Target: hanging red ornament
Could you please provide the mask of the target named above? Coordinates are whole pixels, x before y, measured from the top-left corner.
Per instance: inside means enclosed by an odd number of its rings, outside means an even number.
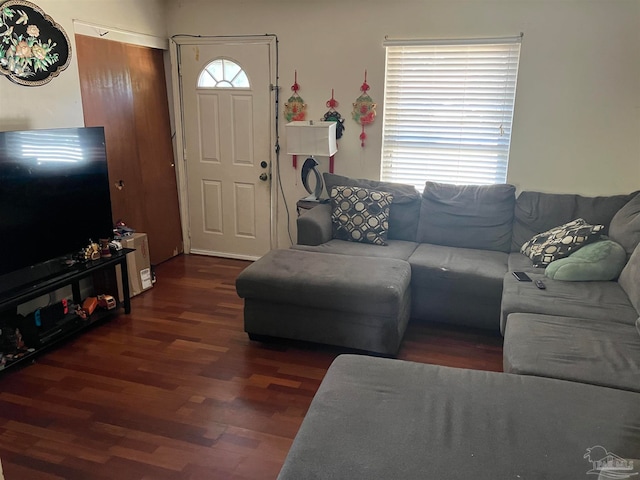
[[[294,93],[285,104],[285,117],[288,122],[295,121],[303,121],[306,117],[306,110],[307,106],[299,95],[300,86],[297,82],[297,71],[295,71],[295,78],[294,83],[291,87],[291,89]]]
[[[375,119],[376,113],[375,109],[377,105],[367,93],[370,87],[367,83],[367,72],[365,69],[365,74],[364,81],[360,88],[362,94],[357,98],[355,103],[353,103],[353,109],[352,116],[354,120],[362,126],[362,131],[360,135],[361,145],[363,148],[365,145],[365,140],[367,136],[365,132],[365,126],[373,123]]]
[[[294,74],[294,83],[291,87],[293,94],[284,105],[285,109],[284,115],[287,121],[287,122],[298,121],[304,121],[306,117],[306,112],[307,106],[299,95],[300,86],[297,81],[297,69]],[[297,169],[297,156],[293,154],[293,168]]]
[[[332,95],[331,99],[326,102],[326,106],[330,109],[328,110],[323,117],[322,121],[331,121],[336,123],[336,139],[340,139],[342,135],[345,128],[344,125],[344,120],[339,112],[335,110],[340,104],[335,100],[334,95],[334,91],[332,88]],[[334,157],[333,154],[330,158],[330,162],[329,169],[330,173],[334,173]]]

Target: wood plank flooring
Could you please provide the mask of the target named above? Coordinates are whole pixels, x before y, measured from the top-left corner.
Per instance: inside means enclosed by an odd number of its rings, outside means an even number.
[[[0,375],[0,455],[6,480],[103,479],[134,480],[192,479],[275,479],[300,424],[329,365],[342,349],[299,343],[265,344],[250,342],[243,331],[241,299],[235,294],[235,278],[249,262],[198,256],[180,256],[156,267],[158,281],[153,289],[132,299],[132,314],[118,316],[69,341],[38,358],[35,364]],[[500,371],[502,366],[502,338],[487,333],[410,323],[398,358],[442,365]]]

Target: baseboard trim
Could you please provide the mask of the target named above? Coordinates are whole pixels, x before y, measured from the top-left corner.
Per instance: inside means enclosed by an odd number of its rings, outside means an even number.
[[[261,256],[254,256],[238,254],[229,253],[195,249],[191,249],[190,254],[210,256],[242,260],[254,261],[258,260]]]

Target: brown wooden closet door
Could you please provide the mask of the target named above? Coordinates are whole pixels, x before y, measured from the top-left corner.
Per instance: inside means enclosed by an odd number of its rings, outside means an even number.
[[[160,50],[80,35],[75,35],[85,126],[105,126],[112,205],[114,221],[121,219],[138,231],[148,233],[151,264],[157,264],[183,251],[177,188],[173,157],[163,56]]]

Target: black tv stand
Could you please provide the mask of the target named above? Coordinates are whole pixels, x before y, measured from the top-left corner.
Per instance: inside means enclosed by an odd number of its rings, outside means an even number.
[[[21,285],[12,289],[0,292],[0,312],[10,311],[18,306],[43,295],[70,285],[72,292],[73,303],[78,304],[82,303],[80,288],[80,281],[94,274],[106,269],[114,269],[119,264],[121,268],[121,279],[123,294],[123,301],[118,303],[117,308],[123,308],[125,314],[129,314],[131,310],[129,279],[126,259],[126,255],[135,250],[125,248],[107,257],[83,263],[77,263],[62,270],[56,275]],[[65,318],[60,327],[41,337],[42,346],[34,351],[30,352],[7,364],[4,368],[13,366],[31,358],[53,344],[77,333],[109,315],[114,310],[101,312],[97,311],[86,320],[82,320],[72,312]],[[116,298],[118,292],[113,292]],[[4,369],[0,365],[0,370]]]

